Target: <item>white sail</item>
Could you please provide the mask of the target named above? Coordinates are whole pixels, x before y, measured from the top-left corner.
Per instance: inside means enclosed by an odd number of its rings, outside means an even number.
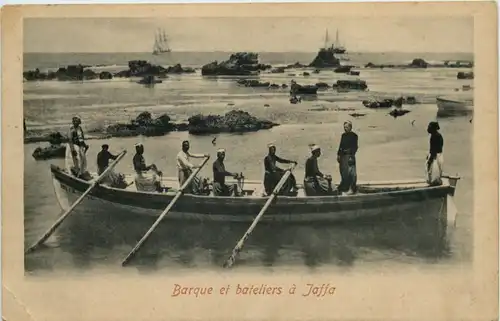
[[[157,33],[155,35],[155,41],[153,49],[153,54],[157,55],[158,54],[167,52],[171,52],[171,50],[168,45],[168,40],[166,34],[164,30],[159,29]]]

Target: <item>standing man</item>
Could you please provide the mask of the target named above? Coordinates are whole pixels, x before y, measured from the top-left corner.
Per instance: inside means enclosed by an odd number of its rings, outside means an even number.
[[[356,165],[356,158],[355,156],[358,149],[358,135],[352,131],[352,125],[351,121],[346,121],[344,124],[344,132],[341,137],[337,155],[337,160],[339,164],[339,169],[341,177],[341,181],[338,187],[339,192],[350,194],[356,193],[357,189],[356,184],[357,180]]]
[[[305,166],[304,191],[307,196],[318,196],[331,195],[333,194],[332,185],[332,177],[329,175],[325,175],[319,170],[318,163],[318,159],[321,155],[321,150],[319,146],[315,144],[311,146],[311,156],[307,160]]]
[[[224,163],[225,155],[225,149],[219,149],[217,152],[217,158],[213,164],[213,190],[214,196],[234,196],[239,196],[241,195],[238,189],[238,184],[228,185],[225,184],[225,180],[226,176],[231,176],[238,180],[239,176],[238,173],[233,173],[226,171]]]
[[[286,171],[276,166],[276,162],[288,164],[297,164],[297,162],[280,158],[276,154],[276,148],[274,144],[270,143],[268,146],[268,155],[265,157],[264,162],[265,173],[264,180],[264,185],[265,191],[267,195],[271,195],[274,189]],[[296,180],[292,172],[284,184],[279,194],[284,195],[296,195],[297,191],[296,184]]]
[[[430,122],[428,125],[427,131],[430,135],[429,148],[429,153],[427,157],[426,167],[427,173],[427,182],[432,186],[437,186],[442,185],[442,180],[441,178],[443,170],[443,150],[444,140],[442,136],[439,132],[440,127],[438,122]]]
[[[177,155],[177,162],[179,185],[179,189],[183,185],[192,173],[194,168],[195,169],[199,168],[199,166],[195,166],[190,162],[190,158],[201,158],[210,157],[206,153],[205,155],[199,154],[193,154],[189,152],[190,144],[187,140],[182,142],[182,149]],[[190,187],[187,187],[186,190],[188,192],[194,189]],[[199,181],[194,178],[193,181]],[[192,185],[194,184],[189,184]]]
[[[153,164],[146,166],[145,160],[143,155],[144,151],[144,146],[140,143],[135,144],[136,152],[133,158],[133,163],[134,169],[136,173],[135,180],[136,187],[138,191],[152,192],[155,191],[160,192],[163,190],[161,186],[161,181],[160,177],[162,174],[162,172],[158,170],[155,164]],[[143,174],[151,170],[153,173],[152,177],[148,177]]]
[[[74,176],[86,179],[89,175],[87,171],[87,164],[86,153],[89,147],[85,142],[85,139],[83,131],[81,127],[81,119],[78,117],[72,117],[72,124],[68,136],[69,141],[66,147],[66,167],[69,173],[73,174]],[[71,161],[74,164],[71,167]]]

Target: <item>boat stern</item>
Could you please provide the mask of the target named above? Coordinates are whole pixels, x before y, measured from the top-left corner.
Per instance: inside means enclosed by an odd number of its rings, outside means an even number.
[[[449,186],[449,191],[447,196],[443,201],[443,211],[441,216],[446,229],[443,231],[448,238],[451,237],[452,233],[456,226],[456,219],[458,212],[455,202],[454,197],[456,188],[459,180],[460,180],[460,176],[457,175],[453,176],[442,176],[443,179],[447,181],[447,185]]]

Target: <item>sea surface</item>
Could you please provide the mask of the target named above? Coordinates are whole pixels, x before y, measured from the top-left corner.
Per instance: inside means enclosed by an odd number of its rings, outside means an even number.
[[[360,69],[360,78],[367,81],[369,92],[338,93],[331,90],[320,91],[317,99],[290,105],[287,89],[273,90],[238,87],[233,77],[201,77],[199,69],[195,74],[171,76],[150,89],[136,83],[137,79],[122,79],[69,82],[24,82],[24,115],[29,130],[68,130],[73,115],[82,117],[84,130],[90,131],[118,121],[127,122],[145,110],[156,116],[165,113],[180,123],[195,114],[223,114],[234,109],[244,110],[256,116],[282,124],[272,129],[253,133],[217,135],[216,146],[212,145],[213,136],[194,136],[184,132],[174,132],[162,137],[115,138],[89,141],[88,161],[91,172],[96,170],[95,159],[102,143],[108,143],[115,154],[125,148],[129,153],[117,167],[120,172],[131,172],[135,142],[144,142],[146,163],[154,163],[168,176],[176,176],[175,157],[183,139],[190,139],[193,152],[208,153],[214,158],[218,147],[227,148],[226,164],[227,170],[243,172],[248,179],[261,179],[267,142],[274,142],[281,157],[299,161],[295,173],[299,182],[303,180],[304,163],[309,154],[308,143],[320,144],[323,154],[318,165],[324,173],[330,173],[337,184],[340,178],[335,157],[344,121],[350,119],[359,138],[358,177],[359,181],[422,179],[429,138],[426,129],[428,122],[436,119],[436,95],[473,95],[473,91],[463,92],[462,85],[473,85],[473,80],[456,80],[456,72],[469,70],[448,68],[416,69]],[[339,271],[385,266],[398,270],[427,267],[431,265],[469,265],[472,255],[472,210],[473,206],[472,139],[473,126],[468,116],[438,118],[444,140],[445,173],[461,175],[455,199],[459,211],[456,230],[445,249],[437,250],[432,234],[420,227],[377,222],[321,226],[305,224],[298,226],[274,226],[258,225],[243,249],[238,264],[254,270],[271,267],[279,270],[291,267],[310,271],[316,269]],[[120,263],[153,222],[155,218],[139,218],[112,214],[101,218],[78,207],[43,248],[25,257],[25,269],[29,274],[60,273],[77,270],[90,273],[101,270],[120,271]],[[219,269],[247,228],[247,224],[211,223],[176,223],[164,221],[130,267],[149,272],[171,270]],[[52,187],[49,164],[64,165],[64,160],[35,161],[31,155],[35,148],[46,144],[24,144],[25,246],[30,245],[49,228],[61,212]],[[126,54],[24,54],[24,69],[47,70],[78,63],[95,66],[95,70],[125,70],[128,60],[142,59],[166,66],[177,63],[198,68],[211,61],[227,59],[229,53],[209,53],[174,53],[163,56],[136,53]],[[418,57],[428,61],[473,60],[473,56],[464,54],[352,53],[348,64],[362,66],[367,63],[404,63]],[[300,84],[333,83],[340,79],[358,78],[326,71],[308,76],[301,75],[304,70],[288,70],[283,74],[262,74],[259,80],[288,85],[293,78]],[[403,95],[415,96],[420,104],[403,106],[412,112],[397,118],[390,117],[387,109],[375,110],[365,108],[360,101],[367,98],[394,98]],[[261,62],[276,65],[311,62],[315,53],[261,53]],[[203,176],[211,176],[209,165],[201,171]],[[360,117],[349,116],[353,112],[366,114]]]

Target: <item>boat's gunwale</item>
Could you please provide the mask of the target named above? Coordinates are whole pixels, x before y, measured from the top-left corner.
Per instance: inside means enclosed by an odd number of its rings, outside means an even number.
[[[308,203],[315,203],[323,201],[330,202],[335,202],[340,201],[344,204],[358,203],[363,199],[370,200],[368,199],[383,197],[383,196],[396,197],[413,193],[430,193],[441,190],[448,190],[448,194],[453,195],[454,191],[457,187],[451,186],[449,183],[438,186],[412,187],[405,189],[390,191],[383,191],[375,193],[361,194],[322,196],[279,196],[283,200],[292,200],[300,202],[305,205]],[[207,201],[207,200],[218,201],[261,201],[268,198],[264,196],[260,197],[245,197],[202,195],[189,194],[190,198]],[[153,197],[172,197],[175,195],[169,194],[162,194],[154,192],[138,191],[134,191],[116,188],[104,185],[99,185],[99,188],[115,192],[126,193],[131,193],[131,195],[139,195]],[[62,169],[56,165],[51,164],[51,170],[52,174],[58,173],[71,181],[90,186],[90,182],[72,176],[68,174]],[[380,186],[387,186],[383,184]]]

